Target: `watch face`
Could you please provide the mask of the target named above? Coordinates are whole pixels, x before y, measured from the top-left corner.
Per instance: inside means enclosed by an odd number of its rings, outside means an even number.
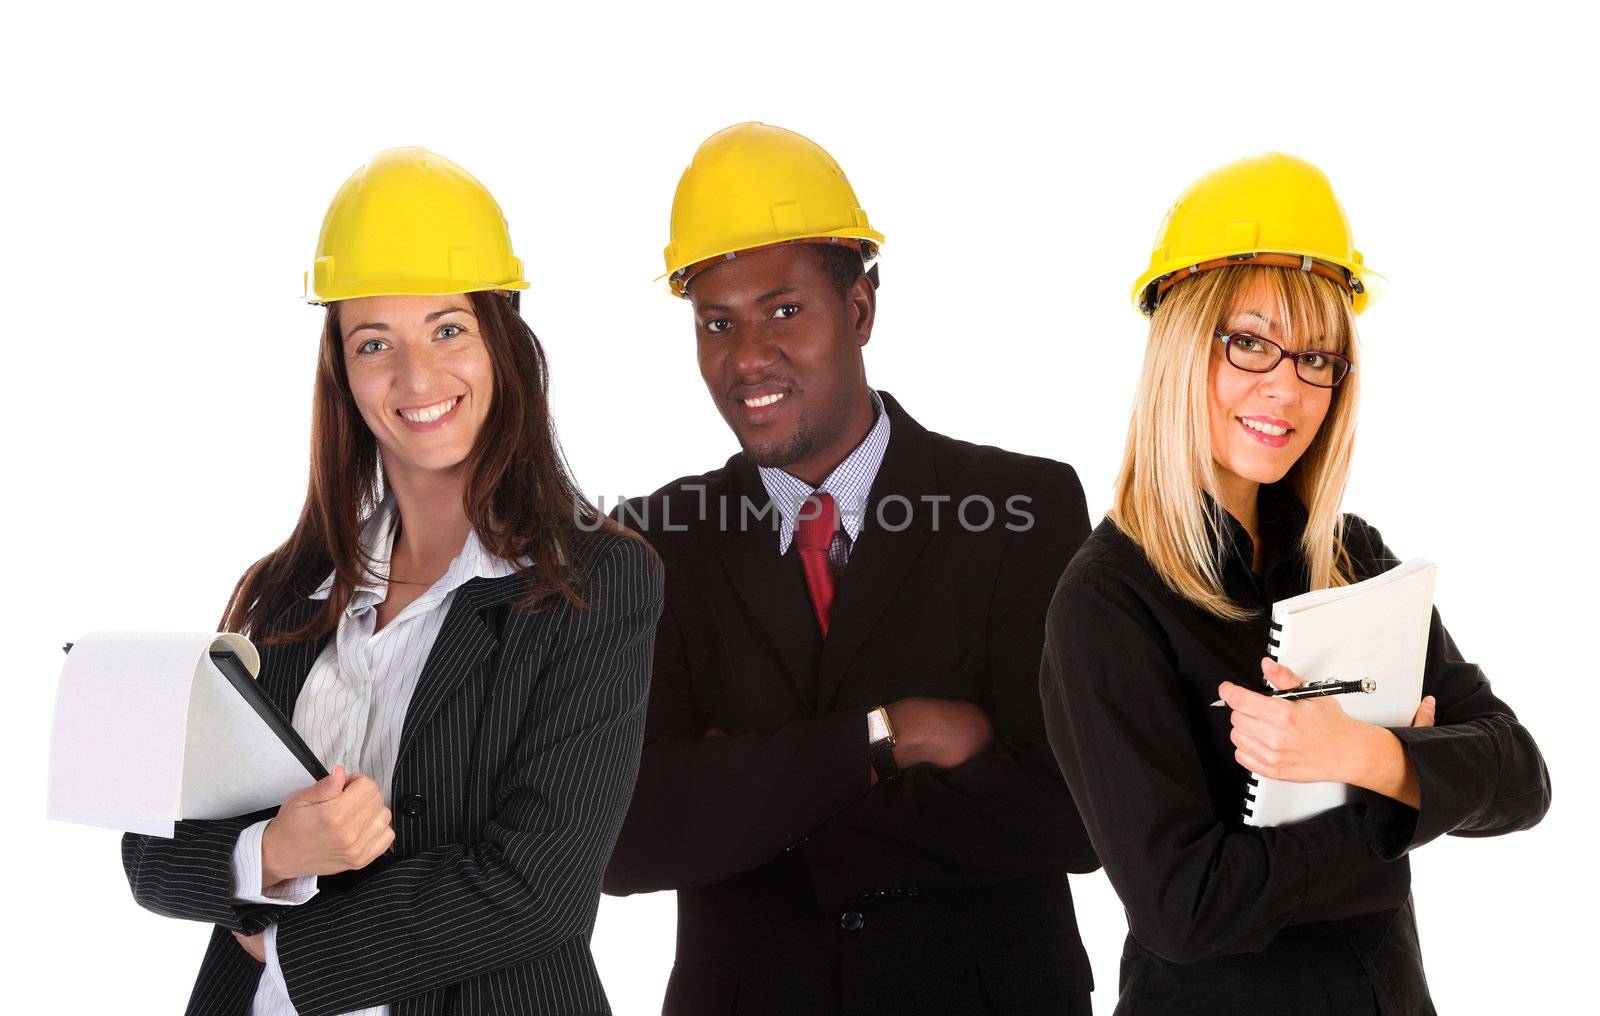
[[[891,737],[891,732],[887,720],[886,712],[881,706],[868,712],[868,726],[869,744],[873,744]]]

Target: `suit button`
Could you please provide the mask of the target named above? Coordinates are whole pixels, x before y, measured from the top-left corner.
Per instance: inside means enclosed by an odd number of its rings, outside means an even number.
[[[840,922],[841,927],[845,930],[851,932],[859,931],[864,925],[864,919],[861,913],[854,911],[844,913],[841,917]]]
[[[401,799],[399,809],[402,814],[409,817],[418,817],[426,812],[426,800],[423,796],[412,794]]]

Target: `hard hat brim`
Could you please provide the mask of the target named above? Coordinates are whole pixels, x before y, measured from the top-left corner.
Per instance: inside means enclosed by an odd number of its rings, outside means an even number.
[[[1361,283],[1362,293],[1352,294],[1352,304],[1355,312],[1360,313],[1378,299],[1387,287],[1387,277],[1360,263],[1314,251],[1271,248],[1244,250],[1230,250],[1172,259],[1150,268],[1140,276],[1131,293],[1134,307],[1144,314],[1144,295],[1150,284],[1165,276],[1208,261],[1240,257],[1252,254],[1283,254],[1299,257],[1308,257],[1346,270]],[[1249,264],[1248,260],[1242,260],[1240,264]]]
[[[309,303],[318,305],[365,297],[382,296],[439,296],[491,291],[517,291],[529,289],[529,283],[522,279],[493,283],[467,284],[458,279],[437,279],[425,280],[409,279],[405,280],[387,280],[336,285],[327,293],[306,292],[304,298]]]
[[[884,243],[884,234],[874,229],[852,226],[829,231],[811,232],[760,242],[730,246],[723,249],[714,249],[687,259],[680,258],[665,272],[655,277],[653,282],[672,279],[677,273],[706,261],[767,247],[774,247],[798,241],[836,239],[853,239],[872,243],[875,253]],[[668,289],[673,296],[686,297],[683,287],[675,282],[669,281]]]

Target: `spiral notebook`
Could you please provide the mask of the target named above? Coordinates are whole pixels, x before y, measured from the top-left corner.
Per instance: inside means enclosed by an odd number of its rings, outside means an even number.
[[[1420,702],[1436,571],[1436,565],[1419,557],[1357,584],[1308,592],[1273,604],[1268,655],[1299,675],[1303,681],[1374,679],[1378,685],[1375,693],[1340,695],[1338,700],[1349,716],[1388,727],[1409,725]],[[1252,774],[1246,788],[1242,819],[1249,826],[1277,826],[1299,821],[1347,802],[1350,788],[1337,782],[1293,783]]]

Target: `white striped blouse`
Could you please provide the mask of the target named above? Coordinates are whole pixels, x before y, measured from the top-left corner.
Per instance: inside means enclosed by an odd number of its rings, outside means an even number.
[[[362,542],[373,563],[374,580],[355,589],[339,621],[335,635],[313,665],[296,702],[291,724],[330,772],[336,764],[372,777],[388,804],[404,718],[424,664],[447,615],[456,589],[474,577],[496,578],[514,573],[514,565],[487,552],[473,531],[442,577],[376,633],[376,606],[385,600],[397,513],[392,493],[380,506],[363,531]],[[233,898],[238,901],[301,904],[316,894],[316,877],[290,879],[269,887],[260,886],[262,821],[242,831],[233,855]],[[277,960],[274,924],[265,930],[266,966],[252,1003],[252,1016],[296,1016]],[[331,574],[311,597],[325,600],[334,585]],[[350,1016],[389,1016],[388,1006],[360,1010]]]

